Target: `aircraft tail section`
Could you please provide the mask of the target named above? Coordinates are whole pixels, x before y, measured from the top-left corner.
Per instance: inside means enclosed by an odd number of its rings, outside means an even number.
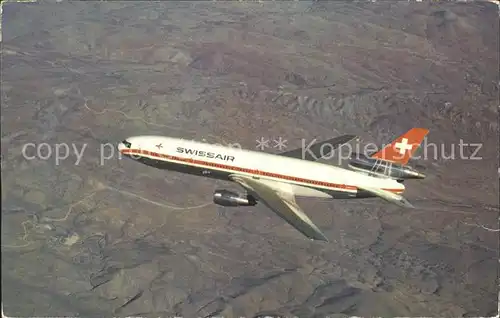
[[[400,136],[391,143],[381,150],[370,157],[374,158],[387,161],[403,165],[406,165],[412,156],[419,147],[422,142],[429,131],[428,129],[420,128],[413,128],[401,136]]]

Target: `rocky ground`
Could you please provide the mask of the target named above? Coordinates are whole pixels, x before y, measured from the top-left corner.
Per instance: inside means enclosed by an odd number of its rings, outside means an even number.
[[[305,317],[346,316],[491,316],[497,314],[498,202],[498,7],[485,2],[431,4],[407,2],[351,3],[333,2],[185,2],[79,2],[11,3],[3,6],[1,99],[2,159],[2,287],[4,313],[16,316],[113,316],[253,317],[265,314]],[[301,140],[324,139],[346,133],[360,135],[362,143],[385,143],[414,126],[430,128],[426,158],[414,162],[429,178],[407,184],[407,198],[419,208],[409,212],[376,199],[358,201],[301,199],[299,203],[331,240],[330,244],[310,242],[264,207],[229,209],[213,206],[211,197],[215,188],[239,189],[234,185],[153,169],[118,157],[111,145],[131,135],[158,134],[229,144],[233,142],[254,150],[259,138],[285,138],[289,149],[301,146]],[[52,153],[42,147],[38,157],[34,147],[23,154],[24,145],[48,143]],[[67,144],[68,156],[56,162],[56,149],[65,153]],[[461,155],[459,141],[482,146],[467,146]]]

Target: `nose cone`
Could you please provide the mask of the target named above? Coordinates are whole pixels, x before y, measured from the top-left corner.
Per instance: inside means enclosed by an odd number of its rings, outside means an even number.
[[[117,147],[119,151],[119,152],[123,152],[124,149],[126,149],[126,146],[121,142],[120,142]]]

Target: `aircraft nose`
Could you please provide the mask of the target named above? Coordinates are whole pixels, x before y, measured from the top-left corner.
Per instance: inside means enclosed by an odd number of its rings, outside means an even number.
[[[122,152],[125,148],[126,150],[126,146],[121,142],[120,142],[117,147],[120,152]]]
[[[122,152],[126,149],[130,149],[132,145],[128,140],[124,140],[120,142],[117,146],[118,150],[121,152]]]

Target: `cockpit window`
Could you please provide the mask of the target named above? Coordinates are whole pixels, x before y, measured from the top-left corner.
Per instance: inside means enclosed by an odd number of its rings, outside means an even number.
[[[131,143],[126,140],[122,141],[122,144],[126,146],[127,148],[131,148]]]

